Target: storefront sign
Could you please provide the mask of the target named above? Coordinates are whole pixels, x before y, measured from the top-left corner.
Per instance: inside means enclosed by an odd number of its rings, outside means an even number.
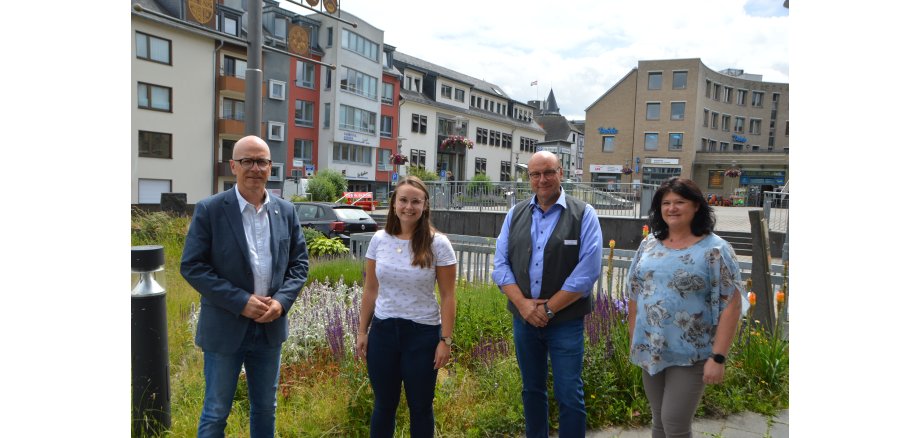
[[[603,174],[604,173],[622,173],[622,165],[601,165],[591,164],[590,167],[590,172],[595,174],[599,173]]]
[[[746,143],[747,141],[747,139],[745,137],[736,135],[732,135],[732,137],[733,141],[741,143]]]
[[[740,178],[740,185],[772,185],[776,186],[785,184],[785,171],[756,171],[744,170]]]
[[[646,158],[646,164],[653,164],[674,165],[679,165],[679,159],[673,158]]]
[[[598,128],[598,130],[599,134],[604,135],[614,135],[618,133],[618,130],[615,128],[606,128],[600,127],[602,128]]]
[[[343,131],[342,136],[343,134],[343,141],[359,144],[370,145],[370,141],[368,137],[348,131]]]

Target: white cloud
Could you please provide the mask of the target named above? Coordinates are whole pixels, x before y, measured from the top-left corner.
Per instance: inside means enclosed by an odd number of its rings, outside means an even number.
[[[789,16],[781,0],[713,0],[705,2],[666,0],[657,2],[570,0],[566,1],[472,0],[460,3],[438,3],[422,0],[402,0],[398,2],[381,2],[377,0],[340,0],[341,7],[385,32],[385,42],[410,55],[498,85],[514,99],[521,101],[545,99],[551,86],[563,114],[570,118],[583,119],[585,108],[596,100],[642,60],[682,58],[699,58],[711,69],[740,68],[748,73],[761,74],[765,81],[788,82],[788,45]],[[539,86],[529,86],[534,79],[539,81]]]

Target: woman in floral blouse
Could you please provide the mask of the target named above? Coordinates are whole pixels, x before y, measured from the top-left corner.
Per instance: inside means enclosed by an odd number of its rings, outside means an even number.
[[[706,384],[722,383],[728,353],[741,313],[743,288],[735,254],[729,243],[713,233],[715,221],[714,214],[697,185],[692,180],[673,177],[665,182],[655,193],[649,215],[651,232],[641,243],[629,269],[628,303],[631,346],[631,361],[642,368],[644,388],[652,410],[654,438],[692,437],[691,423]]]

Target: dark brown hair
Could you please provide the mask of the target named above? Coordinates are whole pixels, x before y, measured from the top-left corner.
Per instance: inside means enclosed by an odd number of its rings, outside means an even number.
[[[411,238],[411,247],[414,255],[411,265],[426,269],[431,267],[434,263],[434,257],[432,246],[436,230],[430,219],[430,210],[429,193],[422,180],[414,176],[408,176],[397,183],[391,195],[385,228],[386,233],[396,236],[402,232],[400,221],[396,214],[396,202],[397,190],[404,185],[408,185],[423,191],[425,195],[425,205]]]
[[[667,238],[669,233],[668,226],[662,218],[661,209],[661,202],[665,195],[672,192],[698,205],[699,207],[691,222],[691,233],[696,236],[702,236],[713,231],[715,224],[715,217],[713,209],[706,201],[699,187],[690,179],[672,177],[661,184],[654,195],[649,213],[649,222],[651,230],[655,237],[660,240]]]

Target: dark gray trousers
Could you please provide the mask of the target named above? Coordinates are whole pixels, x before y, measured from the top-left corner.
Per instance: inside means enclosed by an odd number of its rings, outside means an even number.
[[[703,381],[704,360],[698,362],[692,366],[671,366],[654,375],[649,375],[646,371],[642,372],[643,384],[652,412],[652,438],[692,438],[691,426],[694,415],[705,388]]]

